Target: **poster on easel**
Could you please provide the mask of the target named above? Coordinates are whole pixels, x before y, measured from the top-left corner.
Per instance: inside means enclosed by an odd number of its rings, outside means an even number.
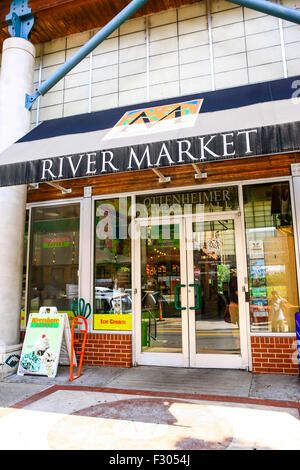
[[[69,362],[70,365],[70,356],[71,352],[70,343],[71,335],[69,322],[67,313],[57,313],[56,309],[49,308],[48,312],[42,307],[38,313],[31,313],[29,317],[20,360],[17,374],[22,376],[26,374],[35,375],[41,375],[51,377],[55,377],[57,372],[58,364]],[[62,345],[64,345],[64,351],[62,351]]]

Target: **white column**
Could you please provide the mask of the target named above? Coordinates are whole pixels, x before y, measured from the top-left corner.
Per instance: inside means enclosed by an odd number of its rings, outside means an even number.
[[[26,185],[0,188],[0,378],[14,373],[17,367],[17,359],[21,352],[20,335],[20,317],[21,305],[24,235],[26,200]],[[28,41],[21,38],[10,38],[4,41],[2,56],[2,61],[0,83],[0,153],[20,138],[30,130],[30,112],[25,107],[25,93],[33,93],[33,78],[35,54],[35,47]]]
[[[81,203],[80,224],[80,249],[79,251],[80,255],[79,264],[80,268],[79,277],[79,297],[83,298],[86,303],[90,303],[92,308],[93,302],[92,303],[93,295],[91,288],[93,284],[92,278],[91,261],[93,258],[92,252],[93,252],[92,244],[93,236],[92,229],[93,231],[93,212],[92,189],[91,187],[84,187],[84,197]],[[92,314],[88,319],[90,331],[92,329],[93,319]]]

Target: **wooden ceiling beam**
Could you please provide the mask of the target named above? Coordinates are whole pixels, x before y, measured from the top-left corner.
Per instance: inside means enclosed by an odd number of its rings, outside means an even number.
[[[32,10],[33,15],[35,16],[35,21],[30,38],[31,42],[35,44],[44,42],[91,29],[96,29],[102,27],[106,24],[127,5],[130,3],[130,0],[28,0],[28,5]],[[149,0],[133,17],[143,16],[197,2],[199,0]],[[8,29],[5,17],[9,13],[10,9],[11,0],[2,0],[0,3],[0,53],[3,40],[9,37]]]

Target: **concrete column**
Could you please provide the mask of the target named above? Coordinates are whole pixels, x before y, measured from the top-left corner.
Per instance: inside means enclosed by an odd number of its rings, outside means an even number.
[[[92,295],[91,291],[92,279],[91,269],[93,230],[93,223],[92,225],[93,214],[92,187],[84,187],[84,197],[81,203],[80,222],[80,247],[79,251],[80,255],[79,264],[80,268],[79,277],[79,297],[83,298],[84,300],[92,305]],[[92,329],[92,314],[88,320],[90,329]]]
[[[27,187],[23,185],[19,186],[0,188],[0,378],[15,373],[17,367],[21,349],[20,338],[20,318],[21,306],[24,234]],[[4,41],[2,56],[2,61],[0,81],[0,153],[19,139],[30,130],[30,112],[25,109],[25,93],[33,93],[33,78],[35,54],[35,47],[28,41],[21,38],[10,38]]]

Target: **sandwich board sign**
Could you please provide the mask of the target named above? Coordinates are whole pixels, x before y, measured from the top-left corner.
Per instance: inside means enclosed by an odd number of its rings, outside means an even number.
[[[70,364],[71,354],[71,337],[70,326],[67,313],[57,313],[56,307],[41,307],[39,313],[31,313],[29,317],[17,374],[22,376],[26,374],[35,375],[41,375],[51,377],[55,377],[57,372],[58,365],[61,364],[65,365]],[[76,356],[73,360],[76,365]]]

